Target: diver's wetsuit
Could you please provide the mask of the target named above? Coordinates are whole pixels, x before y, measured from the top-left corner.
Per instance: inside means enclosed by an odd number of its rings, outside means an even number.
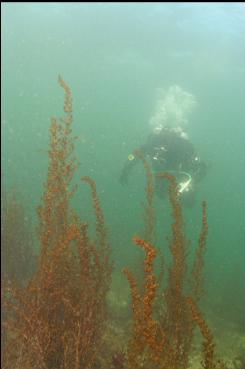
[[[166,171],[175,172],[186,172],[190,174],[195,182],[199,181],[206,173],[206,166],[196,154],[193,146],[187,137],[187,135],[180,129],[166,128],[160,129],[160,132],[152,133],[148,138],[147,142],[138,149],[143,153],[143,155],[151,161],[152,167],[155,174]],[[128,178],[133,168],[138,161],[134,155],[129,155],[128,159],[124,166],[120,177],[120,181],[122,184],[127,183]],[[158,196],[162,197],[165,194],[156,176],[156,191]]]

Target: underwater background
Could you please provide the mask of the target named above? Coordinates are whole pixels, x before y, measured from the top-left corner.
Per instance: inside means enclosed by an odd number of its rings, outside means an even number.
[[[111,304],[118,304],[118,314],[124,314],[123,310],[129,295],[128,283],[121,270],[125,265],[134,269],[142,251],[132,246],[131,237],[139,233],[143,225],[143,209],[145,198],[145,172],[141,165],[132,173],[128,186],[122,186],[119,182],[121,170],[130,153],[144,143],[151,130],[150,120],[154,113],[159,89],[167,90],[171,86],[176,85],[194,96],[196,104],[188,119],[187,132],[198,153],[208,164],[208,173],[199,186],[194,208],[183,209],[187,234],[193,248],[197,243],[201,220],[201,200],[207,201],[209,231],[205,259],[205,293],[203,305],[209,319],[220,350],[230,360],[245,354],[245,196],[244,192],[245,174],[245,113],[244,109],[245,63],[245,5],[241,3],[104,3],[2,3],[2,95],[1,99],[2,115],[1,141],[2,189],[15,189],[19,193],[26,212],[26,222],[35,235],[38,219],[36,209],[40,204],[47,173],[50,117],[62,115],[63,94],[57,83],[59,73],[72,89],[74,114],[73,133],[79,137],[75,147],[75,154],[80,164],[75,177],[75,182],[79,183],[79,177],[89,175],[95,180],[106,220],[115,268],[113,274],[111,297]],[[169,232],[171,221],[170,204],[155,198],[155,208],[158,216],[157,233],[157,244],[161,245]],[[94,219],[88,190],[80,184],[73,203],[78,212],[87,219]],[[37,254],[39,245],[37,239],[33,246]]]

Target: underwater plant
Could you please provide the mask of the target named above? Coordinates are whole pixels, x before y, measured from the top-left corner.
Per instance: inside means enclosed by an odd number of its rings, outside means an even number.
[[[135,236],[132,241],[145,252],[142,276],[142,287],[137,281],[133,273],[127,268],[123,269],[130,285],[132,301],[132,320],[133,326],[125,352],[124,347],[106,352],[105,365],[101,364],[100,358],[104,347],[103,337],[106,333],[107,312],[106,297],[110,286],[112,270],[111,253],[104,218],[96,188],[96,184],[89,176],[80,179],[90,186],[92,200],[96,221],[95,229],[96,237],[90,237],[88,230],[89,224],[83,221],[79,215],[71,206],[71,200],[77,189],[70,186],[78,165],[74,156],[75,137],[72,136],[72,95],[69,87],[60,76],[59,83],[65,92],[64,117],[60,119],[52,118],[50,129],[49,163],[42,204],[38,210],[40,253],[35,273],[25,286],[18,285],[16,281],[9,280],[2,290],[2,306],[7,312],[2,324],[6,332],[2,356],[2,369],[77,369],[108,368],[108,364],[115,369],[188,369],[195,330],[198,326],[203,338],[201,364],[203,369],[226,369],[225,364],[216,358],[213,336],[199,308],[199,302],[203,292],[203,277],[204,257],[208,227],[205,201],[202,205],[202,225],[193,265],[189,274],[187,261],[188,243],[184,230],[182,210],[174,177],[166,173],[160,175],[169,181],[169,196],[172,209],[172,236],[169,246],[172,262],[166,272],[157,276],[154,270],[154,263],[160,251],[154,244],[154,235],[156,218],[153,206],[153,178],[149,164],[140,152],[134,153],[142,160],[146,173],[147,183],[146,187],[145,226],[143,237]],[[168,275],[166,283],[162,284],[164,274]]]
[[[106,308],[106,295],[109,287],[112,267],[110,260],[110,250],[103,216],[94,181],[88,177],[82,178],[91,188],[92,196],[96,219],[96,240],[89,239],[88,230],[88,224],[82,221],[77,213],[71,208],[70,203],[75,190],[70,188],[71,181],[77,166],[73,155],[75,138],[71,137],[72,129],[72,95],[70,89],[60,76],[59,83],[65,92],[64,117],[60,119],[52,118],[50,132],[49,165],[47,179],[44,190],[42,205],[39,209],[39,221],[40,255],[36,272],[29,282],[26,287],[17,286],[16,282],[9,282],[3,292],[3,306],[9,313],[7,318],[3,323],[6,330],[6,342],[3,349],[2,360],[2,369],[72,369],[89,368],[94,366],[101,348],[101,339],[107,315]]]
[[[172,211],[173,222],[172,227],[172,238],[169,246],[172,262],[168,269],[168,279],[163,293],[159,296],[158,292],[161,288],[160,280],[154,271],[154,262],[157,255],[157,249],[154,244],[138,236],[133,238],[134,243],[145,251],[143,281],[142,286],[138,283],[133,273],[127,267],[123,270],[130,284],[132,301],[133,323],[131,336],[127,348],[127,368],[132,369],[142,368],[167,369],[188,369],[194,334],[194,328],[198,326],[204,339],[202,352],[203,358],[201,364],[204,369],[222,369],[226,368],[225,364],[216,358],[213,337],[198,306],[199,301],[202,294],[204,257],[208,228],[205,201],[202,205],[202,227],[191,273],[191,282],[188,287],[189,277],[187,259],[187,247],[188,243],[184,231],[182,211],[179,199],[177,185],[173,176],[167,173],[159,174],[170,182],[169,194]],[[148,179],[147,192],[150,187]],[[143,161],[145,168],[147,164]]]
[[[25,209],[18,193],[12,190],[6,189],[2,187],[1,196],[1,288],[3,291],[9,280],[17,282],[24,287],[33,274],[36,266],[36,256],[33,251],[34,247],[34,241],[32,229],[27,217]],[[1,314],[1,322],[7,319],[9,312],[2,305]],[[6,338],[6,329],[2,326],[1,333],[1,347],[4,346]]]
[[[19,283],[24,284],[30,277],[35,268],[35,256],[33,251],[34,245],[34,241],[32,228],[28,221],[25,209],[18,193],[12,190],[7,190],[2,188],[1,195],[1,282],[4,283],[9,279],[19,281]]]

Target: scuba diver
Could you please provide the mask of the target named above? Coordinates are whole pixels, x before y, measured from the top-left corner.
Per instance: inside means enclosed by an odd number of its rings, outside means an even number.
[[[175,176],[178,186],[178,193],[183,204],[189,207],[193,206],[195,197],[195,191],[197,183],[206,175],[207,169],[206,165],[196,153],[194,148],[188,137],[187,133],[179,126],[158,126],[149,136],[145,144],[144,144],[138,149],[151,164],[155,177],[155,191],[158,197],[162,198],[166,196],[168,189],[168,185],[166,181],[158,176],[157,173],[168,172]],[[121,172],[120,179],[121,184],[127,184],[130,175],[135,165],[139,160],[136,155],[130,154]]]

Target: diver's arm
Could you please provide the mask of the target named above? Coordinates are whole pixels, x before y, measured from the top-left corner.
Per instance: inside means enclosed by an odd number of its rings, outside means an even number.
[[[125,163],[121,172],[121,174],[119,180],[122,185],[124,185],[128,183],[128,179],[132,171],[132,170],[137,162],[138,161],[135,155],[131,154],[129,155],[128,156],[127,160]]]
[[[128,183],[128,180],[131,173],[136,164],[139,162],[139,156],[138,158],[137,152],[139,152],[143,154],[145,156],[148,152],[149,149],[148,144],[144,144],[146,145],[143,145],[138,149],[134,151],[134,153],[129,154],[127,160],[124,165],[122,170],[121,173],[119,180],[122,185],[124,185]]]
[[[207,164],[198,157],[195,157],[193,165],[193,176],[196,182],[200,182],[207,174]]]

